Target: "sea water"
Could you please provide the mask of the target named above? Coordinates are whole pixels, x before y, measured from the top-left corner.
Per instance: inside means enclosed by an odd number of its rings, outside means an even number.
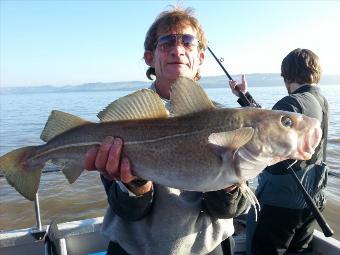
[[[31,145],[37,145],[42,143],[39,137],[51,110],[55,109],[73,114],[91,121],[97,121],[96,114],[114,100],[131,92],[132,91],[114,91],[95,91],[46,93],[22,94],[0,94],[0,156],[16,148]],[[39,190],[42,224],[49,224],[51,220],[68,221],[100,216],[104,214],[107,205],[106,196],[97,172],[85,172],[74,184],[69,185],[61,172],[43,174]],[[340,214],[340,185],[338,185],[340,177],[340,107],[339,99],[340,91],[340,86],[334,85],[320,86],[322,91],[328,100],[330,108],[330,121],[328,139],[327,160],[330,170],[329,183],[327,189],[328,201],[324,213],[328,222],[335,231],[335,238],[340,239],[340,223],[338,215]],[[0,230],[5,230],[30,227],[35,225],[34,205],[20,195],[8,184],[4,178],[0,178]],[[265,108],[270,109],[276,102],[287,94],[286,89],[282,87],[262,87],[250,88],[252,96]],[[205,89],[212,99],[223,104],[228,107],[239,107],[236,101],[236,97],[231,93],[230,89],[226,87]]]

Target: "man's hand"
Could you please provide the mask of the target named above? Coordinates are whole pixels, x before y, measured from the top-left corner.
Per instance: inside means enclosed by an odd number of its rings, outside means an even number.
[[[243,93],[244,95],[247,91],[247,86],[248,88],[247,82],[245,76],[246,75],[242,75],[242,79],[241,83],[236,83],[238,82],[233,80],[229,81],[229,84],[232,91],[232,93],[238,97],[239,97],[239,91]]]
[[[232,193],[236,190],[237,186],[238,187],[240,186],[237,184],[233,184],[235,185],[232,185],[223,189],[225,192]]]
[[[126,157],[122,157],[121,154],[123,145],[123,141],[119,138],[114,138],[111,136],[107,136],[103,141],[99,148],[94,147],[89,149],[86,153],[84,163],[84,168],[90,171],[95,170],[99,171],[103,176],[109,180],[115,180],[120,181],[126,185],[134,194],[139,195],[143,194],[149,191],[153,185],[149,180],[146,184],[139,187],[134,185],[133,181],[139,178],[132,174],[132,168],[129,159]]]

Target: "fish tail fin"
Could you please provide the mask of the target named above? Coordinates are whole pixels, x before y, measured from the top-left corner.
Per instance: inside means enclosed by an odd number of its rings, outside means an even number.
[[[34,164],[27,161],[35,154],[36,150],[36,146],[29,146],[14,150],[0,157],[0,172],[3,172],[9,184],[13,186],[19,193],[29,200],[33,201],[36,193],[39,187],[40,179],[42,170],[46,162],[35,161]]]
[[[253,192],[245,182],[244,182],[240,184],[240,190],[245,197],[250,201],[251,205],[254,209],[255,213],[255,221],[257,221],[257,210],[260,211],[260,205],[255,194]]]

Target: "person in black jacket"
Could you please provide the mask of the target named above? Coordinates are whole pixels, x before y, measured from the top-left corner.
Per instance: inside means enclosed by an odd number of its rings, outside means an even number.
[[[287,166],[293,164],[292,167],[316,205],[322,210],[325,205],[325,189],[327,181],[326,151],[328,127],[328,104],[317,85],[321,76],[321,68],[318,56],[310,50],[298,48],[292,51],[282,60],[281,73],[289,95],[281,99],[274,105],[273,109],[301,113],[307,116],[315,118],[320,121],[323,134],[321,141],[311,159],[306,161],[299,161],[287,160],[268,167],[259,175],[256,194],[261,205],[261,209],[258,221],[255,223],[252,212],[248,214],[247,235],[247,254],[264,255],[286,254],[286,252],[297,254],[312,251],[311,242],[316,222],[292,176],[287,172]],[[242,83],[230,82],[230,86],[234,90],[237,85],[243,91],[247,91],[247,82],[243,79]]]
[[[103,222],[103,234],[110,239],[108,254],[232,254],[233,243],[232,234],[234,233],[233,218],[247,211],[250,204],[240,191],[239,187],[235,185],[221,190],[205,193],[180,190],[160,185],[147,180],[143,180],[134,175],[129,159],[121,154],[124,143],[120,138],[107,137],[99,148],[94,147],[87,152],[85,162],[85,169],[96,169],[101,172],[101,176],[108,198],[109,206]],[[147,72],[147,78],[157,77],[150,87],[162,97],[166,106],[169,104],[170,88],[173,81],[180,76],[185,76],[195,80],[200,79],[199,68],[204,59],[207,42],[202,28],[190,9],[184,10],[177,7],[160,14],[147,32],[144,44],[144,59],[149,68]]]

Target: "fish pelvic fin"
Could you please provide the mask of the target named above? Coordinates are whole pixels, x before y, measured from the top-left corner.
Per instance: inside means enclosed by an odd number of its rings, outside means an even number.
[[[157,93],[149,89],[142,89],[128,95],[120,98],[116,100],[110,104],[103,110],[97,114],[97,116],[101,122],[117,121],[130,120],[146,119],[161,118],[167,118],[169,114],[166,109],[162,100]]]
[[[238,129],[230,131],[223,132],[217,133],[213,133],[209,135],[208,140],[209,143],[217,154],[221,157],[221,153],[225,152],[227,150],[231,150],[236,151],[241,147],[248,143],[252,138],[254,133],[254,129],[251,127],[243,127]]]
[[[243,194],[246,199],[248,199],[251,205],[254,209],[255,215],[255,221],[257,221],[257,211],[260,211],[260,205],[256,196],[252,190],[250,188],[245,182],[242,182],[240,185],[240,190],[242,194]]]
[[[35,145],[14,150],[0,157],[0,171],[4,173],[8,183],[12,186],[22,195],[26,198],[32,201],[35,199],[35,195],[38,191],[40,180],[42,170],[46,162],[40,163],[34,162],[34,164],[27,162],[35,153],[36,149]]]
[[[56,110],[53,110],[50,115],[41,134],[40,138],[44,141],[47,142],[58,135],[66,131],[89,122],[81,118],[71,114]]]
[[[214,104],[213,104],[206,93],[200,85],[191,79],[184,77],[178,77],[172,85],[171,89],[171,93],[170,97],[172,106],[172,114],[175,116],[180,116],[202,111],[211,110],[215,108]]]

